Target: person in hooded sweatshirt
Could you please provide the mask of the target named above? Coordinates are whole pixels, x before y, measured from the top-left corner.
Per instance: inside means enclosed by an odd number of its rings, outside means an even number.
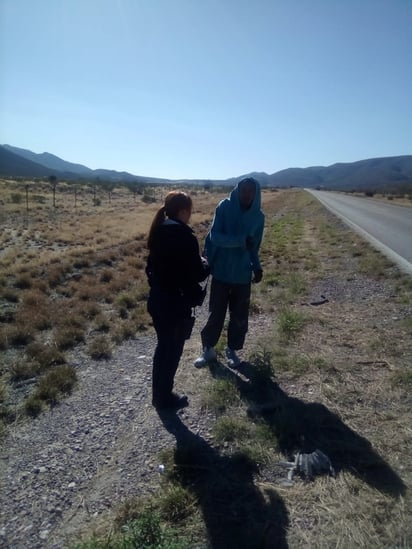
[[[193,325],[192,307],[199,305],[202,300],[202,289],[199,283],[209,275],[209,268],[205,259],[200,256],[198,241],[188,224],[192,211],[192,200],[185,192],[171,191],[166,196],[164,205],[159,209],[154,218],[149,232],[148,243],[149,254],[146,269],[150,290],[147,305],[148,311],[152,318],[157,337],[157,344],[153,358],[152,381],[152,403],[157,409],[180,408],[188,405],[187,396],[173,392],[174,379],[183,350],[185,341],[190,337]]]
[[[229,367],[236,367],[241,363],[236,351],[242,350],[248,328],[248,319],[252,279],[256,284],[262,280],[263,273],[258,254],[263,235],[264,223],[264,215],[261,210],[261,196],[259,183],[252,176],[241,180],[231,193],[229,198],[222,200],[217,206],[212,225],[205,242],[205,254],[211,270],[212,277],[209,306],[209,316],[206,324],[201,332],[201,337],[203,350],[202,355],[194,361],[197,368],[217,359],[215,348],[222,331],[227,311],[229,308],[229,321],[227,331],[227,347],[225,352]]]

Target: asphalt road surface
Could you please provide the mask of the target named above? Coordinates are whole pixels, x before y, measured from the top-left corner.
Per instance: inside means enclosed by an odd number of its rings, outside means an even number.
[[[412,207],[396,205],[378,200],[364,197],[357,197],[333,192],[305,189],[313,195],[325,206],[394,262],[404,271],[412,275]]]

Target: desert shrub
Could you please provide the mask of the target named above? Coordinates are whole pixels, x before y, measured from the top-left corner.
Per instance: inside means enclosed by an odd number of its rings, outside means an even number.
[[[16,313],[16,322],[27,323],[29,322],[34,330],[42,330],[49,329],[52,324],[53,309],[52,304],[48,302],[47,298],[44,294],[37,290],[31,290],[24,293],[22,298],[22,302]]]
[[[122,319],[126,319],[130,316],[129,315],[128,311],[126,307],[120,307],[119,310],[119,317]]]
[[[15,287],[21,289],[26,289],[31,288],[32,284],[32,280],[31,276],[27,273],[23,273],[16,277],[14,284]]]
[[[15,360],[11,365],[9,369],[10,381],[15,382],[31,379],[36,377],[39,375],[40,369],[39,365],[36,361],[24,360]]]
[[[217,419],[213,428],[213,433],[215,440],[219,443],[239,441],[250,437],[250,427],[246,421],[235,418],[224,416]]]
[[[181,535],[180,535],[170,526],[165,526],[161,524],[161,518],[159,512],[148,508],[140,511],[138,518],[122,525],[120,530],[111,535],[110,539],[102,540],[95,536],[89,541],[76,545],[75,549],[131,549],[135,548],[148,549],[188,549],[193,545]]]
[[[48,270],[47,277],[49,284],[51,288],[54,288],[60,284],[63,280],[66,273],[66,270],[64,266],[60,265],[51,265]]]
[[[2,297],[7,301],[11,303],[16,303],[20,300],[19,299],[17,292],[11,289],[7,288],[6,287],[2,293]]]
[[[4,336],[8,346],[23,346],[29,343],[34,340],[34,330],[32,325],[28,322],[23,321],[21,322],[15,322],[15,324],[5,327],[4,332]]]
[[[39,365],[42,370],[49,368],[54,365],[63,364],[66,362],[64,355],[54,346],[49,345],[39,342],[33,342],[28,345],[26,349],[26,353],[27,357],[31,360],[35,360]]]
[[[87,302],[83,304],[81,309],[81,313],[83,317],[89,320],[94,318],[101,312],[101,308],[99,304],[95,302]]]
[[[4,328],[0,326],[0,351],[6,350],[8,346],[8,337],[7,330]]]
[[[38,397],[33,395],[30,395],[26,400],[24,404],[25,411],[28,416],[33,417],[37,417],[41,412],[43,408],[43,404],[42,400]]]
[[[104,336],[98,336],[90,342],[88,349],[89,355],[94,359],[98,360],[103,359],[107,359],[111,358],[112,354],[112,350],[110,341]]]
[[[152,322],[151,318],[147,310],[146,300],[137,304],[137,307],[132,311],[131,316],[131,320],[134,324],[135,330],[141,332],[147,330],[148,325]]]
[[[46,301],[46,297],[44,293],[43,293],[37,289],[33,289],[30,291],[25,292],[23,296],[22,301],[23,306],[28,307],[32,306],[35,307],[43,306],[44,305]]]
[[[20,204],[22,203],[24,198],[22,194],[20,193],[12,192],[10,198],[11,203],[16,204]]]
[[[238,402],[240,400],[235,381],[231,379],[218,379],[213,383],[206,387],[206,389],[202,399],[202,404],[207,408],[222,413],[230,406]]]
[[[60,365],[49,371],[41,378],[33,396],[45,401],[50,404],[55,403],[61,395],[70,393],[77,380],[77,376],[74,368],[69,365]]]
[[[78,285],[77,288],[76,294],[79,299],[83,301],[98,301],[103,300],[107,292],[106,288],[100,285],[96,284],[96,281],[94,277],[84,277]]]
[[[100,276],[100,281],[104,283],[110,282],[111,281],[113,277],[113,273],[112,271],[108,269],[104,269]]]
[[[286,310],[281,311],[278,318],[278,329],[280,336],[287,340],[294,337],[302,330],[306,320],[305,316],[302,313],[288,309],[284,309]]]
[[[136,331],[136,327],[133,321],[126,321],[119,324],[117,324],[114,330],[112,335],[112,339],[116,344],[120,344],[123,340],[132,339],[135,335]]]
[[[156,202],[156,198],[150,193],[149,195],[149,192],[145,191],[142,197],[142,201],[145,203],[152,203]]]
[[[80,326],[72,325],[64,325],[58,327],[54,335],[54,340],[55,344],[59,350],[67,350],[84,341],[85,337],[84,328]]]
[[[134,269],[139,270],[143,269],[145,267],[145,263],[143,259],[139,257],[136,257],[132,256],[127,258],[127,265]]]
[[[99,314],[95,317],[94,322],[94,330],[101,332],[109,332],[111,324],[109,319],[103,314]]]
[[[136,301],[135,296],[129,293],[123,293],[117,297],[117,302],[120,308],[122,308],[131,309],[135,307],[136,303]]]
[[[190,515],[192,511],[192,508],[195,502],[194,497],[188,490],[181,486],[172,484],[167,489],[160,497],[159,502],[160,512],[165,519],[171,523],[175,523],[184,519]]]

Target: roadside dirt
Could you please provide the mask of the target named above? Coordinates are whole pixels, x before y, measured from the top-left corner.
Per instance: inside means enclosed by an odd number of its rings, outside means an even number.
[[[111,360],[94,361],[81,350],[71,353],[70,362],[77,367],[79,382],[73,394],[60,404],[34,420],[13,426],[2,451],[1,519],[0,540],[4,547],[23,548],[58,548],[67,546],[112,519],[117,506],[131,497],[153,494],[159,485],[159,452],[176,444],[174,436],[168,432],[151,404],[151,363],[156,338],[151,334],[127,341],[116,349]],[[313,324],[301,338],[307,352],[316,351],[326,356],[333,346],[334,368],[341,376],[346,362],[356,362],[357,372],[347,370],[345,383],[353,384],[355,406],[358,392],[356,376],[364,382],[379,384],[392,368],[391,364],[371,357],[364,341],[354,350],[349,337],[351,320],[356,317],[370,333],[384,325],[389,343],[396,333],[396,325],[407,312],[393,301],[393,290],[390,285],[361,277],[348,280],[339,275],[325,280],[313,288],[312,300],[327,295],[328,303],[315,307],[302,303],[302,309],[311,309],[318,317],[330,320],[328,331]],[[198,314],[192,338],[187,343],[176,379],[176,389],[188,393],[190,406],[179,412],[180,419],[192,433],[213,444],[212,430],[215,416],[201,408],[202,387],[210,377],[208,369],[195,369],[192,364],[200,349],[199,331],[205,320],[207,311],[205,306]],[[330,370],[306,377],[304,384],[295,376],[279,373],[278,382],[288,396],[308,402],[323,401],[347,418],[347,404],[328,401],[326,387]],[[262,337],[270,338],[275,324],[274,316],[259,314],[251,317],[245,356]],[[275,463],[261,472],[260,482],[279,482],[286,474]],[[372,432],[363,426],[363,432],[373,438]],[[375,364],[371,371],[368,360]]]
[[[291,307],[309,318],[303,330],[286,348],[287,359],[296,358],[293,370],[281,367],[281,361],[275,365],[275,381],[280,390],[284,411],[294,413],[298,432],[314,431],[315,442],[323,442],[339,460],[340,477],[333,486],[329,478],[320,486],[301,490],[302,480],[285,495],[285,471],[278,462],[286,457],[274,451],[273,461],[259,470],[255,485],[264,489],[272,487],[280,494],[279,501],[287,510],[289,547],[303,546],[296,532],[310,533],[321,521],[313,501],[319,502],[319,491],[338,494],[336,501],[349,493],[361,516],[363,503],[370,510],[372,501],[384,508],[399,510],[390,498],[405,495],[406,485],[412,478],[412,464],[409,456],[411,409],[410,394],[400,385],[392,387],[391,378],[411,365],[412,343],[403,323],[412,313],[411,306],[399,299],[395,278],[388,280],[360,274],[356,269],[356,257],[334,258],[328,248],[320,259],[324,277],[312,284],[309,294],[302,299],[296,298]],[[68,362],[76,367],[79,381],[73,393],[58,405],[34,419],[13,425],[1,445],[0,546],[16,549],[55,549],[72,546],[76,541],[110,526],[120,504],[131,498],[155,494],[161,481],[160,452],[176,446],[176,437],[151,406],[151,364],[156,342],[153,332],[126,341],[116,348],[109,360],[93,360],[81,346],[67,355]],[[202,407],[202,392],[213,376],[209,369],[194,369],[193,362],[200,350],[200,332],[208,312],[205,305],[198,313],[192,337],[187,343],[176,378],[176,390],[188,394],[190,406],[177,414],[182,426],[222,457],[231,449],[215,444],[213,436],[216,415]],[[275,345],[280,308],[272,296],[266,296],[270,312],[256,311],[250,318],[250,327],[242,357],[246,360],[254,349]],[[337,439],[325,441],[322,421],[336,429],[334,436],[347,435],[350,443],[362,448],[361,458],[374,459],[375,472],[354,470],[350,448]],[[357,520],[351,516],[342,518],[338,500],[328,510],[331,522],[323,527],[334,526],[333,518],[348,522],[356,534]],[[374,488],[364,501],[356,497],[360,487],[352,485],[345,472],[362,479],[362,486]],[[391,496],[384,507],[382,494]],[[382,519],[377,504],[376,523]],[[238,412],[244,415],[249,411],[242,407]],[[389,488],[383,484],[388,478],[391,484]],[[326,498],[320,507],[327,508]]]

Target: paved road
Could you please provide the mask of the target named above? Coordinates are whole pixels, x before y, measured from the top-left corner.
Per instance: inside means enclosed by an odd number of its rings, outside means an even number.
[[[400,206],[364,197],[357,197],[333,192],[317,191],[306,189],[331,211],[342,219],[350,226],[396,263],[403,270],[412,275],[412,208],[407,206]]]

